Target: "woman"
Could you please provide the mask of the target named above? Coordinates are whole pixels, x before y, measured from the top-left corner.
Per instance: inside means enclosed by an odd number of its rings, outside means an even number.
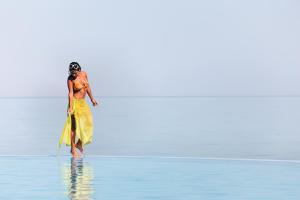
[[[77,147],[80,151],[83,155],[83,145],[89,144],[92,140],[93,132],[93,119],[92,114],[88,105],[84,99],[87,93],[93,105],[94,106],[98,105],[97,101],[93,98],[87,75],[86,71],[81,71],[80,65],[76,62],[72,62],[69,66],[69,76],[67,81],[69,93],[68,94],[68,116],[63,129],[59,142],[59,148],[63,142],[68,146],[72,146],[70,151],[73,157],[77,157],[81,156],[77,153],[76,149]]]

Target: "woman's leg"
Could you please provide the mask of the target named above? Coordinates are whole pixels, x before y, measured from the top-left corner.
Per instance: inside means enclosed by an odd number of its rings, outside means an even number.
[[[79,156],[77,152],[76,151],[75,138],[76,134],[75,129],[76,131],[76,126],[75,119],[74,115],[71,115],[71,152],[74,157],[78,157]]]
[[[79,139],[76,144],[76,147],[81,151],[79,152],[83,153],[83,150],[82,141]]]
[[[73,115],[71,115],[72,127],[73,127],[72,131],[73,130],[75,134],[74,135],[73,139],[74,147],[75,149],[75,147],[79,149],[82,154],[83,152],[82,143],[80,139],[79,138],[76,144],[75,143],[75,136],[76,132],[75,132],[76,128],[76,123],[75,116]]]

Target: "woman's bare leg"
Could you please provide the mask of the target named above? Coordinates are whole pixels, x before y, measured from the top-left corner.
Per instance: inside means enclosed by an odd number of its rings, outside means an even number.
[[[75,133],[76,128],[75,119],[74,115],[71,115],[71,122],[72,120],[71,127],[71,151],[70,151],[73,157],[79,157],[79,155],[76,150],[75,140],[76,132]]]
[[[75,143],[75,131],[71,130],[71,151],[70,151],[73,157],[79,157],[79,155],[76,150]]]
[[[79,152],[83,153],[83,150],[82,141],[79,139],[76,144],[76,147],[81,151]]]

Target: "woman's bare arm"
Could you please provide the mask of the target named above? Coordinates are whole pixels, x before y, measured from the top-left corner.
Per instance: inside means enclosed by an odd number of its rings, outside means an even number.
[[[86,72],[84,72],[85,77],[87,81],[88,86],[87,89],[87,93],[90,98],[90,99],[92,102],[95,107],[97,104],[98,104],[94,98],[92,94],[91,88],[89,83],[88,82],[88,77]]]
[[[84,72],[84,74],[88,84],[87,91],[88,95],[92,101],[92,99],[94,99],[92,95],[92,93],[90,85],[88,82],[88,77],[86,72]]]
[[[72,107],[73,103],[72,105],[73,99],[73,84],[71,80],[69,78],[67,83],[68,85],[68,91],[69,89],[68,96],[68,111],[72,111],[73,108]]]

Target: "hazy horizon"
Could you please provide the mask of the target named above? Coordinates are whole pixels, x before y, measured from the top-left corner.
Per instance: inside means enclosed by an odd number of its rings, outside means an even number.
[[[2,62],[2,72],[1,97],[63,97],[67,95],[68,64],[76,60],[88,74],[94,96],[238,96],[300,96],[300,61],[299,57],[300,49],[300,3],[294,0],[282,1],[278,0],[248,1],[231,0],[227,1],[216,0],[210,1],[158,1],[144,2],[135,0],[123,1],[69,1],[40,1],[36,0],[20,1],[13,0],[0,2],[0,21],[3,27],[0,35]]]

